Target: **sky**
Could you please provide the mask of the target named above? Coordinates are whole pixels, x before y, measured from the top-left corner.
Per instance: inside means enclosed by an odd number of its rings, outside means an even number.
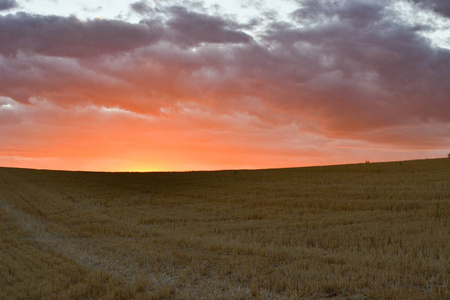
[[[450,150],[450,0],[314,0],[146,1],[0,0],[0,166],[66,170],[117,171],[168,171],[275,168],[446,157]]]

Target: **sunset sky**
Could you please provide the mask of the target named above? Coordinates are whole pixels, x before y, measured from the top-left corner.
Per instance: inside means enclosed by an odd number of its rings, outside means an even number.
[[[0,166],[72,170],[112,171],[201,170],[287,167],[444,157],[450,152],[450,0],[325,0],[141,1],[0,0]]]

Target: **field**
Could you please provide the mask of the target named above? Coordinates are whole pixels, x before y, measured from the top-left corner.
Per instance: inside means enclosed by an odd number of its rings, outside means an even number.
[[[450,159],[425,160],[289,169],[170,173],[114,173],[70,172],[0,168],[0,299],[11,299],[300,299],[450,299],[449,283],[450,263]]]

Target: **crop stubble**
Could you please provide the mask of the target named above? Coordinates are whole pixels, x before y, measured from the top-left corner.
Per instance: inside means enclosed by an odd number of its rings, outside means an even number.
[[[0,168],[0,297],[5,298],[59,299],[66,298],[218,299],[222,298],[295,299],[300,298],[371,299],[449,299],[449,269],[450,158],[413,161],[270,170],[167,173],[108,173],[52,171]]]

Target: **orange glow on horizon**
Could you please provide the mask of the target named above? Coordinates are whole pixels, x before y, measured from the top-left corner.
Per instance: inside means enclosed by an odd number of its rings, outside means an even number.
[[[135,113],[116,107],[109,108],[92,106],[83,108],[69,109],[59,107],[46,102],[38,101],[32,106],[14,104],[16,110],[22,110],[27,118],[27,122],[20,123],[8,130],[2,132],[3,139],[9,141],[6,147],[0,147],[0,166],[12,167],[35,168],[39,169],[129,172],[212,170],[282,168],[364,162],[366,160],[375,161],[413,159],[417,157],[418,151],[401,151],[379,145],[342,139],[331,142],[329,138],[300,128],[294,124],[271,128],[259,120],[244,114],[227,115],[222,113],[214,114],[210,109],[197,106],[183,107],[170,110],[160,116],[151,116]],[[440,157],[436,153],[425,150],[421,152],[424,157]]]

